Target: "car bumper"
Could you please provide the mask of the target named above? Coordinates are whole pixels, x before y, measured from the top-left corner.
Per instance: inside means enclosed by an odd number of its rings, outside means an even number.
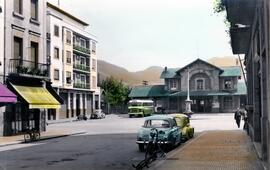
[[[150,142],[148,141],[138,141],[137,139],[136,143],[139,144],[147,144]],[[158,141],[159,144],[171,144],[171,142],[169,141]]]

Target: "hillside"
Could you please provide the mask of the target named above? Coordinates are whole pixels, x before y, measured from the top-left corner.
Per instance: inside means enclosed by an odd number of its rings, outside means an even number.
[[[238,58],[230,56],[225,56],[227,57],[214,57],[208,60],[207,62],[208,62],[218,67],[234,66],[240,66],[240,64]]]
[[[159,78],[161,73],[163,69],[162,67],[154,66],[141,71],[135,72],[130,72],[124,68],[122,67],[117,66],[113,64],[106,62],[102,60],[98,60],[98,69],[99,77],[101,81],[105,79],[108,77],[112,76],[117,79],[120,80],[121,80],[125,83],[132,86],[134,85],[138,85],[142,84],[143,79],[144,80],[148,81],[149,84],[161,84],[162,82],[163,81]]]

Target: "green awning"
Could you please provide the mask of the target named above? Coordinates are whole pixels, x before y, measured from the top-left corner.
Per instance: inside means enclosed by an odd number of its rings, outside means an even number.
[[[49,109],[56,109],[60,108],[60,104],[49,92],[46,88],[42,87],[35,87],[23,86],[15,85],[11,84],[12,86],[23,99],[29,104],[29,108],[32,109],[40,108]]]

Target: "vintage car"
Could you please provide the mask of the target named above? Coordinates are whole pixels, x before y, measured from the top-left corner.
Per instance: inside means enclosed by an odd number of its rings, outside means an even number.
[[[190,120],[188,116],[184,114],[176,113],[174,114],[170,114],[170,116],[172,116],[175,120],[177,124],[181,129],[182,135],[182,139],[187,140],[193,137],[194,133],[194,129],[191,125],[190,127]]]
[[[177,126],[176,122],[173,117],[165,115],[156,115],[145,118],[144,124],[140,129],[137,136],[137,140],[136,142],[138,145],[140,151],[143,151],[146,145],[151,137],[150,135],[151,129],[156,128],[158,132],[158,140],[162,146],[164,143],[164,145],[172,147],[179,145],[181,142],[181,131],[179,127]]]

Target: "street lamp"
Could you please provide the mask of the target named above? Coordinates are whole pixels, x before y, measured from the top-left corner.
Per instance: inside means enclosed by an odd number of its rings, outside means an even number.
[[[189,87],[189,79],[190,81],[189,74],[189,68],[187,68],[187,99],[185,101],[185,113],[188,114],[192,113],[191,109],[191,105],[192,101],[190,100]]]

